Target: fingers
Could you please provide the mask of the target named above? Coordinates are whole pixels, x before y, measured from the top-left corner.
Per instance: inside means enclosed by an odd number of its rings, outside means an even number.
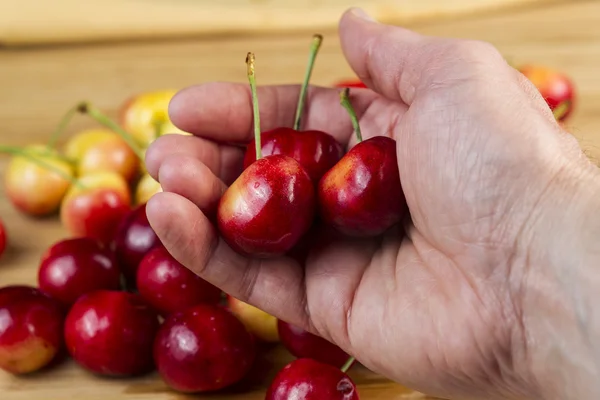
[[[146,210],[150,224],[165,247],[174,258],[201,277],[231,295],[257,307],[279,318],[284,317],[292,323],[306,327],[308,322],[305,306],[305,290],[303,270],[296,262],[288,258],[279,258],[275,260],[258,260],[245,258],[232,250],[219,236],[215,228],[198,207],[184,197],[174,193],[162,192],[152,197],[147,204]]]
[[[158,180],[165,192],[170,192],[175,193],[188,199],[198,207],[205,215],[214,216],[220,199],[226,189],[226,185],[203,163],[197,159],[191,156],[171,155],[164,160],[161,164],[158,171]]]
[[[252,103],[249,85],[237,83],[209,83],[184,89],[174,96],[169,107],[169,114],[174,124],[181,129],[210,140],[221,142],[248,143],[253,137],[253,126]],[[302,130],[313,129],[322,130],[334,136],[341,144],[346,145],[353,130],[348,114],[339,103],[339,89],[315,87],[310,87],[307,92],[307,96],[302,125]],[[292,127],[300,85],[258,87],[261,132],[278,127]],[[359,117],[378,95],[367,90],[357,91],[353,104]]]
[[[245,149],[240,147],[219,144],[212,141],[197,137],[180,135],[164,135],[155,140],[150,146],[146,152],[145,161],[148,172],[154,178],[158,180],[158,172],[161,165],[165,159],[174,155],[186,156],[194,158],[200,161],[204,164],[217,176],[228,185],[232,183],[242,171],[243,156]]]
[[[339,29],[342,49],[350,65],[359,77],[370,88],[392,100],[401,100],[410,105],[415,97],[439,85],[445,85],[462,81],[470,77],[474,71],[484,71],[493,77],[494,70],[504,70],[505,75],[509,76],[509,67],[500,54],[490,45],[482,42],[428,37],[400,27],[380,24],[371,19],[359,9],[351,9],[344,14],[340,22]]]

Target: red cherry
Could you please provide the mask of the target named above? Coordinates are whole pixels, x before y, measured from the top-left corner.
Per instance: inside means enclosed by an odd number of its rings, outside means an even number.
[[[153,340],[159,327],[159,321],[156,312],[147,305],[139,295],[126,292],[101,290],[89,293],[79,298],[68,313],[65,325],[65,338],[68,351],[76,362],[88,370],[100,375],[113,376],[130,376],[142,374],[151,371],[154,366],[152,355]]]
[[[221,298],[221,290],[201,278],[175,260],[162,245],[150,251],[142,260],[137,271],[137,288],[140,294],[147,302],[164,315],[184,310],[199,303],[218,304]]]
[[[112,252],[95,239],[83,237],[63,240],[55,244],[46,251],[42,258],[40,267],[38,271],[38,283],[41,290],[62,302],[65,306],[69,307],[82,295],[96,290],[103,289],[119,290],[121,274]]]
[[[270,400],[359,400],[359,398],[356,386],[349,376],[338,368],[307,358],[294,360],[284,367],[275,377],[267,392],[265,399]]]
[[[64,313],[59,302],[31,286],[14,286],[7,286],[0,289],[0,368],[12,374],[24,374],[36,371],[48,365],[54,360],[63,346],[63,338],[62,333],[64,318]]]
[[[238,253],[256,257],[270,257],[282,255],[291,249],[311,226],[315,213],[314,194],[314,187],[308,175],[296,160],[284,155],[275,155],[262,158],[255,162],[241,174],[235,182],[229,187],[220,200],[218,211],[218,227],[221,234],[230,246]]]
[[[281,127],[261,133],[262,155],[265,156],[279,154],[286,155],[293,158],[301,164],[308,174],[313,182],[317,183],[324,173],[336,164],[344,154],[342,146],[330,135],[324,132],[315,130],[303,131],[297,131],[293,129]],[[245,155],[244,162],[244,168],[246,168],[256,160],[256,153],[255,142],[253,141],[248,144]]]
[[[240,321],[235,318],[230,312],[219,306],[201,304],[188,309],[183,312],[169,315],[157,335],[154,347],[154,356],[160,376],[173,389],[182,392],[202,392],[219,390],[238,382],[248,373],[256,355],[255,343],[251,335]]]
[[[320,180],[317,192],[320,215],[323,221],[343,233],[352,236],[375,236],[381,234],[402,220],[407,211],[406,202],[402,189],[397,161],[395,140],[384,136],[376,136],[363,141],[357,119],[348,99],[348,88],[342,92],[342,103],[348,110],[355,128],[359,142],[331,169]]]
[[[280,340],[283,345],[291,354],[298,358],[311,358],[316,360],[339,368],[343,366],[350,356],[337,346],[323,338],[313,334],[299,327],[290,324],[278,319],[278,329]]]
[[[141,261],[148,252],[161,244],[158,237],[150,225],[146,213],[146,204],[144,203],[133,210],[124,218],[118,228],[114,241],[115,252],[119,263],[128,282],[132,284],[136,281],[137,270]]]
[[[288,156],[299,162],[309,175],[315,185],[324,173],[332,167],[342,157],[344,150],[341,145],[330,135],[322,131],[314,130],[300,131],[299,129],[309,81],[314,65],[315,59],[323,39],[321,35],[314,35],[311,44],[308,63],[303,83],[301,87],[294,124],[294,129],[282,127],[261,133],[261,151],[263,156],[275,155],[279,154]],[[244,168],[246,168],[256,160],[256,142],[252,141],[247,147],[244,160]]]
[[[267,257],[280,256],[290,250],[308,230],[312,224],[315,212],[315,196],[314,185],[304,168],[295,160],[288,156],[279,154],[262,157],[261,144],[260,121],[254,73],[254,54],[247,53],[248,78],[251,86],[254,117],[254,130],[257,153],[257,160],[244,170],[241,174],[225,192],[219,202],[217,213],[217,225],[222,236],[232,249],[241,254],[256,257]]]

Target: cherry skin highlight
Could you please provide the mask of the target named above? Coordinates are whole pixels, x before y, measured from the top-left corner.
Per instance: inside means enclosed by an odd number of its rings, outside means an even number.
[[[41,263],[38,272],[38,284],[41,290],[60,301],[66,307],[70,307],[78,298],[87,293],[100,289],[119,290],[121,285],[121,274],[112,251],[95,239],[84,237],[65,239],[51,246],[42,257]]]
[[[118,291],[99,290],[80,297],[68,313],[65,324],[65,338],[67,349],[75,361],[84,368],[99,375],[118,377],[138,375],[149,372],[154,368],[152,353],[153,341],[159,326],[158,314],[142,300],[139,295]]]
[[[286,155],[293,158],[302,165],[312,180],[316,184],[322,176],[340,160],[344,153],[343,147],[330,135],[324,132],[316,130],[299,131],[289,128],[282,127],[261,133],[262,151],[262,155],[265,156],[279,154]],[[256,153],[255,142],[253,141],[248,144],[245,155],[244,162],[244,168],[246,168],[256,160]]]
[[[320,215],[324,222],[334,227],[342,233],[351,236],[375,236],[383,233],[401,220],[407,211],[406,202],[401,186],[396,153],[396,143],[393,139],[382,136],[377,136],[356,144],[332,169],[325,174],[319,183],[318,190],[318,200]]]
[[[141,296],[153,307],[163,315],[183,311],[190,307],[203,303],[210,304],[218,304],[221,298],[221,290],[201,278],[174,259],[162,245],[150,251],[142,260],[137,271],[137,288]]]
[[[302,358],[293,361],[284,367],[275,377],[267,392],[265,399],[270,400],[359,400],[357,387],[347,374],[336,368],[330,365],[306,358]]]
[[[48,365],[54,360],[63,347],[63,339],[62,332],[65,314],[60,303],[35,288],[22,285],[0,287],[0,369],[16,375],[26,374],[39,370]]]
[[[279,256],[291,249],[308,230],[312,224],[315,211],[315,201],[314,186],[307,173],[297,161],[286,155],[272,155],[260,159],[251,164],[226,191],[220,201],[217,214],[218,229],[225,240],[237,253],[257,257],[268,257]]]
[[[170,315],[163,324],[156,337],[154,348],[154,357],[160,376],[168,386],[177,391],[188,393],[215,391],[229,386],[240,381],[249,371],[256,357],[256,349],[254,339],[244,326],[231,312],[219,306],[201,304],[188,309],[183,312]]]

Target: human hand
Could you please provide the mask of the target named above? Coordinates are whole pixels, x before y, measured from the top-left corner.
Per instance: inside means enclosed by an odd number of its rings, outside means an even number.
[[[398,167],[411,217],[403,231],[393,230],[381,238],[355,239],[323,234],[302,265],[292,257],[262,260],[245,258],[232,251],[220,237],[207,216],[213,213],[223,191],[241,172],[243,145],[252,139],[252,107],[248,85],[221,83],[204,84],[183,90],[173,99],[170,108],[172,122],[195,137],[170,135],[159,138],[146,153],[148,171],[159,180],[164,190],[149,201],[147,211],[150,222],[170,254],[203,278],[227,292],[278,317],[329,339],[368,367],[406,385],[434,395],[470,398],[540,397],[543,391],[531,367],[532,355],[524,319],[526,283],[537,260],[531,258],[540,205],[559,179],[587,166],[578,157],[578,143],[557,125],[549,109],[532,84],[507,64],[492,46],[478,42],[425,37],[409,31],[365,20],[357,10],[347,12],[339,23],[342,47],[349,64],[370,89],[353,89],[351,96],[365,138],[384,134],[397,140]],[[355,144],[352,126],[335,89],[310,87],[303,129],[323,129],[349,148]],[[299,86],[259,87],[262,130],[292,125]]]

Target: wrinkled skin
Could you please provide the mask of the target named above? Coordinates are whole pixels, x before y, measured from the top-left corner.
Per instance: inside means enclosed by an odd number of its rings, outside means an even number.
[[[150,199],[147,211],[151,225],[167,248],[183,264],[224,291],[271,314],[331,340],[368,367],[406,385],[434,395],[473,398],[540,397],[544,390],[558,395],[565,388],[538,373],[544,369],[547,329],[534,324],[543,293],[532,290],[530,283],[549,275],[540,270],[549,266],[548,243],[562,243],[546,222],[550,216],[572,214],[582,189],[578,179],[592,173],[574,138],[562,131],[534,86],[505,62],[497,50],[485,43],[425,37],[398,27],[391,27],[364,20],[357,11],[346,12],[339,25],[343,52],[351,67],[368,88],[353,89],[350,96],[359,117],[364,138],[385,134],[397,140],[398,167],[411,217],[404,225],[377,239],[361,240],[336,237],[324,231],[319,246],[311,249],[305,266],[288,257],[259,261],[238,256],[219,238],[209,218],[223,190],[241,171],[243,148],[225,143],[247,143],[252,137],[252,110],[248,84],[208,83],[180,91],[170,104],[170,114],[177,127],[195,133],[195,137],[163,136],[149,148],[146,159],[149,172],[160,181],[164,191]],[[337,89],[310,87],[304,129],[319,129],[330,133],[349,148],[356,143],[349,118],[340,104]],[[262,130],[272,129],[292,122],[299,86],[259,87]],[[579,383],[595,383],[591,374],[578,375]],[[527,340],[536,337],[535,346]]]

